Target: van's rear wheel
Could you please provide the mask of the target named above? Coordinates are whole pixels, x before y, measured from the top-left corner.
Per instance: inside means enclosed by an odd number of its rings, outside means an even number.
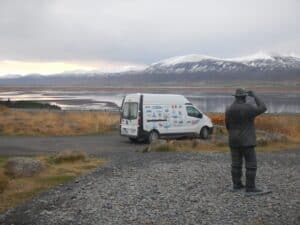
[[[159,135],[158,132],[155,131],[151,131],[148,137],[148,141],[150,144],[158,140],[159,139]]]
[[[200,132],[200,138],[203,139],[208,139],[209,137],[209,131],[207,127],[203,127]]]

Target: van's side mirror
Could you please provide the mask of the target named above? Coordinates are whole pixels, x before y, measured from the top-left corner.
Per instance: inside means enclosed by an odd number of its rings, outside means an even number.
[[[199,113],[198,118],[201,118],[199,119],[203,118],[203,114],[201,113]]]

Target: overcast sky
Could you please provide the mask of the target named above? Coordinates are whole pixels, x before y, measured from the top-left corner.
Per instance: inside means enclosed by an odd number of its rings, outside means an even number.
[[[247,55],[260,51],[300,54],[300,0],[136,0],[0,0],[0,74],[11,73],[26,73],[33,72],[48,73],[81,69],[86,70],[95,69],[103,71],[111,71],[123,69],[129,66],[138,66],[152,63],[168,57],[195,53],[209,55],[217,57],[234,57]]]

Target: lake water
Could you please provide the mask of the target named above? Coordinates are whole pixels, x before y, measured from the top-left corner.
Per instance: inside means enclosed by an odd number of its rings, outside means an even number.
[[[123,98],[127,93],[106,92],[100,91],[66,91],[44,90],[40,91],[20,91],[6,92],[0,91],[0,100],[5,100],[10,99],[11,101],[24,100],[30,100],[55,104],[61,107],[65,110],[118,110],[118,106],[120,106]],[[202,94],[189,93],[185,91],[185,96],[203,112],[212,112],[223,113],[226,107],[232,103],[234,97],[229,94],[212,93],[208,94]],[[268,109],[268,113],[300,113],[300,94],[276,94],[260,94],[261,98],[265,101]]]

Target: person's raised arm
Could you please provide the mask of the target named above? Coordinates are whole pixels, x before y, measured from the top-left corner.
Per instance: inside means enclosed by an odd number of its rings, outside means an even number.
[[[255,108],[255,113],[258,115],[264,113],[267,109],[267,108],[264,102],[252,91],[248,91],[248,95],[251,97],[253,97],[257,106],[256,110]]]

